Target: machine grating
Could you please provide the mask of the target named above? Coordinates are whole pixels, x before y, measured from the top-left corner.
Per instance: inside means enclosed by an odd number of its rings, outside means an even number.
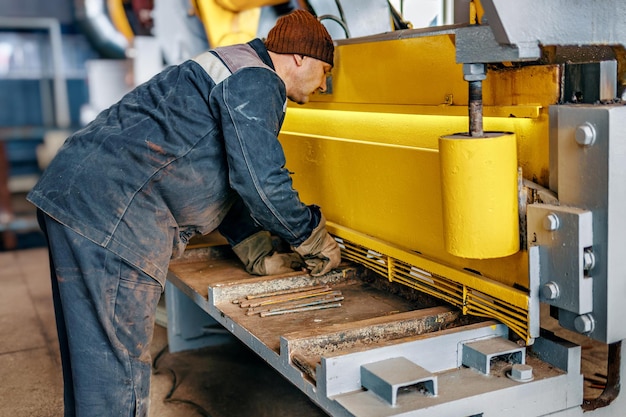
[[[353,242],[342,237],[335,236],[341,248],[343,258],[351,260],[385,277],[391,282],[396,282],[445,301],[462,309],[463,314],[467,314],[497,319],[508,326],[511,330],[524,339],[529,344],[532,339],[529,326],[529,317],[528,296],[521,291],[503,285],[481,277],[477,280],[469,279],[477,284],[476,288],[459,280],[448,278],[424,267],[416,262],[410,263]],[[409,253],[413,261],[422,259],[432,267],[433,262]],[[470,277],[472,273],[456,270],[457,277]],[[503,298],[517,300],[521,294],[521,302],[515,304],[503,300]],[[507,296],[514,293],[516,297]]]

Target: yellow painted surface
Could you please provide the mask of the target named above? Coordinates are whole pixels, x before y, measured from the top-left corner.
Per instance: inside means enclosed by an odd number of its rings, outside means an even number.
[[[462,64],[457,63],[453,34],[438,34],[421,37],[417,31],[408,31],[404,38],[370,41],[364,37],[362,43],[338,43],[335,50],[335,67],[333,71],[333,94],[317,95],[313,101],[335,103],[410,105],[427,105],[431,106],[448,105],[466,106],[468,101],[468,84],[463,78]],[[511,105],[515,106],[552,104],[558,102],[558,86],[560,75],[558,67],[554,65],[488,68],[487,78],[483,82],[483,103],[486,107]]]
[[[459,91],[459,97],[454,97],[455,104],[458,100],[467,102],[467,83],[463,80],[462,65],[454,63],[454,38],[448,34],[439,36],[410,38],[399,40],[390,40],[360,44],[338,45],[335,55],[335,67],[333,71],[333,95],[318,96],[318,101],[330,101],[338,103],[401,104],[415,104],[438,105],[446,103],[446,97],[455,91]],[[446,83],[435,82],[438,79],[447,79]]]
[[[293,172],[294,187],[298,190],[304,201],[320,205],[327,219],[350,228],[417,250],[436,254],[443,250],[439,169],[439,156],[437,150],[379,143],[368,143],[352,140],[284,132],[280,137],[287,156],[287,168]]]
[[[516,140],[514,134],[498,133],[486,133],[485,137],[475,138],[464,135],[443,136],[439,141],[442,185],[443,228],[445,247],[450,254],[460,257],[478,259],[499,258],[515,254],[519,249],[518,205]]]
[[[240,11],[232,11],[222,6],[218,0],[196,0],[197,12],[201,21],[202,21],[211,47],[216,47],[248,42],[256,37],[260,15],[260,8],[255,7]],[[230,3],[225,5],[232,6]]]
[[[509,285],[517,284],[527,286],[527,262],[525,252],[519,252],[506,258],[483,260],[467,259],[450,255],[445,248],[444,239],[442,198],[440,173],[439,150],[431,148],[371,142],[344,138],[295,133],[283,130],[281,141],[287,157],[287,167],[293,174],[294,185],[303,201],[320,205],[327,219],[348,228],[428,256],[451,266],[475,270]],[[439,137],[434,137],[429,142],[436,143]]]
[[[418,138],[426,137],[427,141],[437,140],[441,136],[468,131],[467,105],[468,101],[468,83],[463,79],[462,66],[455,61],[454,35],[448,34],[421,36],[418,31],[409,31],[407,37],[373,42],[363,37],[363,43],[338,43],[335,54],[335,67],[332,71],[332,94],[314,95],[311,103],[305,106],[290,104],[293,116],[288,112],[285,128],[299,132],[310,131],[320,135],[328,135],[327,130],[345,130],[353,127],[361,133],[360,125],[367,125],[367,134],[376,141],[407,144],[407,137]],[[518,139],[518,158],[526,179],[531,179],[543,186],[548,186],[549,175],[548,130],[548,106],[559,102],[560,67],[553,65],[489,68],[483,86],[484,131],[513,131]],[[391,117],[379,116],[386,113],[405,115],[431,115],[452,116],[439,119],[417,120],[406,127]],[[358,115],[329,116],[327,112],[302,114],[304,110],[334,110],[361,113],[361,121]],[[386,128],[390,122],[396,125],[397,134],[388,135],[378,134],[378,126]],[[410,128],[411,134],[405,134]],[[351,137],[343,134],[339,137]]]
[[[240,12],[252,8],[267,6],[272,5],[278,5],[286,2],[283,0],[216,0],[217,3],[224,8],[236,12]]]

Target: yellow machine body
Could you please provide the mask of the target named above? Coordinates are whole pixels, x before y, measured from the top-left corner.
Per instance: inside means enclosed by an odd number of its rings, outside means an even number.
[[[463,78],[462,65],[455,63],[454,35],[444,31],[426,36],[415,29],[394,34],[341,42],[337,46],[330,94],[314,95],[310,104],[302,106],[290,104],[280,137],[295,186],[304,202],[319,204],[329,221],[331,230],[351,248],[344,256],[376,268],[390,279],[426,290],[401,277],[408,274],[412,282],[417,274],[428,291],[464,308],[470,307],[472,294],[481,298],[481,314],[502,320],[529,342],[534,337],[528,328],[528,256],[524,250],[488,259],[457,256],[447,251],[445,241],[459,230],[445,229],[439,138],[468,131],[468,84]],[[550,65],[490,70],[483,84],[484,131],[512,132],[516,140],[516,163],[524,177],[548,185],[548,105],[558,102],[559,66]],[[465,183],[470,187],[460,198],[460,205],[470,206],[490,191],[489,181],[478,180]],[[390,265],[398,261],[405,264],[406,273],[398,275]],[[477,167],[471,175],[491,175],[488,165]],[[484,222],[485,213],[472,213],[476,223]],[[511,310],[499,311],[498,306],[510,304]],[[458,296],[449,298],[450,284]],[[485,241],[478,243],[489,247],[493,242]],[[439,285],[432,277],[441,278]]]
[[[260,7],[284,3],[284,0],[195,0],[196,12],[203,23],[208,40],[211,47],[217,47],[248,42],[256,37],[258,28],[261,11]]]

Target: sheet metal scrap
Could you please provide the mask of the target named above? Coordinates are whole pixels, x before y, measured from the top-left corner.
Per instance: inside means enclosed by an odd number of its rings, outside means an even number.
[[[284,290],[261,294],[255,294],[246,296],[244,300],[234,300],[233,303],[239,304],[241,308],[247,308],[246,315],[258,315],[262,317],[272,316],[307,311],[341,307],[341,302],[344,298],[341,291],[333,290],[329,285],[322,285],[320,286],[308,287]]]

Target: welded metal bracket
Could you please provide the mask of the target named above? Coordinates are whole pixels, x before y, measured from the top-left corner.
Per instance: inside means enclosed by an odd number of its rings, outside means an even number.
[[[490,374],[491,362],[493,359],[500,358],[504,359],[508,362],[516,364],[525,364],[525,347],[520,346],[509,340],[499,337],[464,343],[462,351],[462,364],[469,367],[477,370],[486,375]]]
[[[365,388],[375,393],[393,406],[396,405],[397,396],[400,389],[410,387],[416,387],[424,391],[426,395],[437,396],[437,377],[425,369],[411,361],[403,357],[397,357],[363,365],[360,367],[361,381],[361,385]]]

